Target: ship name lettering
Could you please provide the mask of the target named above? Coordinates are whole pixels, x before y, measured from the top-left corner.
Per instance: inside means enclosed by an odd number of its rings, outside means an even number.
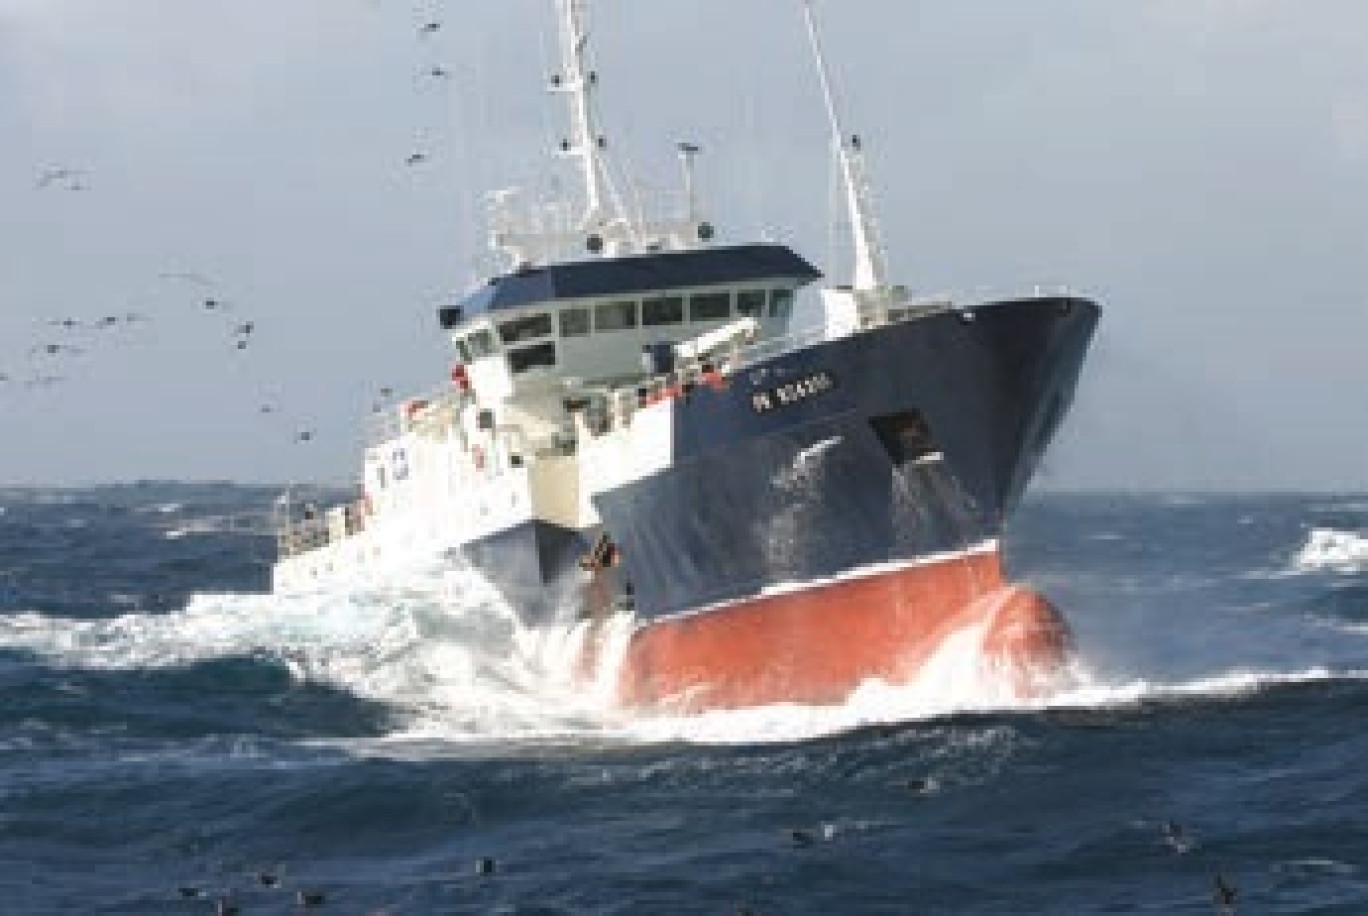
[[[758,413],[765,413],[781,407],[794,406],[806,400],[829,391],[835,388],[835,381],[828,372],[820,371],[791,382],[752,395],[752,407]]]

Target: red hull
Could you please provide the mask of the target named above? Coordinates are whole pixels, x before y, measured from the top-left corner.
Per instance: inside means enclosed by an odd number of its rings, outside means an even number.
[[[631,637],[620,674],[619,697],[624,704],[693,712],[780,703],[829,704],[842,702],[858,685],[873,678],[897,685],[911,682],[948,637],[967,628],[982,627],[984,659],[1007,666],[1021,692],[1029,692],[1039,673],[1057,671],[1067,659],[1071,639],[1062,617],[1043,597],[1024,587],[1003,583],[998,552],[985,551],[757,598],[643,626]]]

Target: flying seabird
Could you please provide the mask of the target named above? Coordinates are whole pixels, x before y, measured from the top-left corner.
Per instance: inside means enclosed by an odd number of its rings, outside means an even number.
[[[440,30],[442,26],[441,22],[435,21],[429,21],[422,25],[419,30],[420,36],[424,36],[431,35]]]
[[[65,179],[73,175],[72,170],[65,168],[53,168],[44,171],[39,177],[36,182],[36,186],[40,188],[46,187],[54,183]]]
[[[1191,847],[1191,843],[1182,827],[1172,820],[1167,820],[1162,826],[1161,831],[1166,844],[1179,854],[1185,854]]]
[[[412,166],[420,164],[428,160],[427,154],[420,152],[416,152],[409,155],[405,161],[407,165]]]
[[[1238,893],[1237,888],[1227,882],[1222,874],[1218,873],[1214,879],[1213,900],[1219,912],[1226,914],[1233,913]]]
[[[36,188],[44,189],[60,184],[65,190],[84,190],[85,186],[80,180],[84,174],[81,170],[64,167],[49,168],[41,173],[36,182]]]
[[[160,279],[167,280],[183,281],[204,287],[211,287],[215,285],[211,279],[199,273],[192,271],[174,271],[170,272],[163,272],[158,275]]]
[[[30,349],[30,355],[57,355],[64,352],[79,355],[85,351],[67,344],[55,343],[47,343],[36,345]]]

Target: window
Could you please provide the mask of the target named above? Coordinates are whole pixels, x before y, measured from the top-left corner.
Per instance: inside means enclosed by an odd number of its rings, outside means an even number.
[[[554,367],[556,363],[556,346],[554,342],[548,342],[510,351],[508,355],[510,369],[513,374],[522,374],[536,367]]]
[[[552,335],[552,320],[549,312],[539,314],[526,316],[501,323],[499,327],[500,336],[504,344],[511,344]]]
[[[642,300],[642,326],[653,326],[682,323],[683,319],[684,307],[683,297],[674,296]]]
[[[472,360],[472,355],[471,350],[465,338],[461,337],[454,337],[453,341],[458,361],[462,364],[469,364]]]
[[[769,310],[770,317],[786,319],[791,315],[794,296],[793,289],[788,289],[777,288],[770,291]]]
[[[579,307],[564,309],[559,314],[559,331],[562,338],[588,335],[591,329],[589,308]]]
[[[729,318],[731,314],[730,293],[724,292],[696,294],[690,297],[689,308],[689,319],[694,322],[703,321],[724,320]]]
[[[487,357],[494,354],[497,349],[493,336],[488,328],[483,328],[469,335],[467,339],[470,351],[475,359]]]
[[[767,295],[764,290],[746,290],[737,292],[736,301],[736,307],[739,315],[758,318],[763,316],[765,308]]]
[[[594,310],[595,330],[600,331],[612,331],[635,328],[637,324],[636,302],[632,301],[616,301],[597,305]]]

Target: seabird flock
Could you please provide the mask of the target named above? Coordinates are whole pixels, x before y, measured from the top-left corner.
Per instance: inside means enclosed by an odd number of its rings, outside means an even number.
[[[47,329],[27,346],[26,360],[17,358],[8,364],[0,362],[0,395],[59,388],[79,377],[79,361],[98,350],[128,341],[116,332],[146,328],[146,335],[172,315],[126,310],[88,316],[65,315],[43,318],[40,323]],[[226,323],[223,332],[227,351],[246,352],[258,335],[257,319],[244,317],[234,300],[224,297],[220,281],[199,270],[167,270],[156,274],[157,300],[175,300],[180,312],[196,311]],[[98,187],[87,169],[63,163],[38,169],[33,184],[35,194],[86,192]],[[414,10],[414,35],[425,56],[445,24],[430,11]],[[448,64],[430,60],[420,71],[425,80],[445,81],[453,72]],[[407,167],[416,167],[430,162],[429,152],[414,149],[400,160]],[[313,428],[292,428],[291,437],[295,443],[309,443],[317,437]],[[255,412],[264,418],[284,413],[276,403],[259,403]],[[388,387],[379,388],[380,401],[390,401],[394,392]]]

